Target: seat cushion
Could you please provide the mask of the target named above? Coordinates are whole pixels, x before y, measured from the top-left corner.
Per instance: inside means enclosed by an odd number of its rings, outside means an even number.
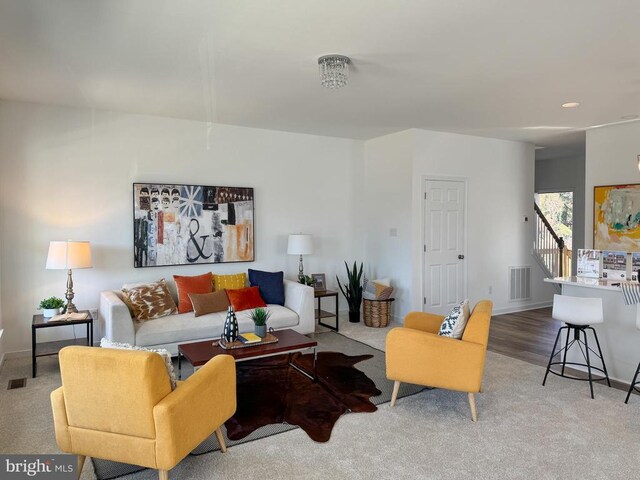
[[[271,272],[249,269],[248,273],[250,285],[259,287],[260,294],[267,304],[273,304],[284,305],[285,300],[284,283],[284,275],[282,271],[278,272]]]
[[[161,345],[194,341],[210,338],[218,338],[222,334],[226,313],[222,312],[213,313],[196,317],[191,313],[172,315],[152,322],[136,323],[136,345],[144,346]],[[272,314],[267,326],[276,329],[293,327],[299,324],[299,317],[294,311],[279,305],[272,304],[266,306]],[[254,324],[250,317],[251,309],[236,313],[240,333],[254,332]]]

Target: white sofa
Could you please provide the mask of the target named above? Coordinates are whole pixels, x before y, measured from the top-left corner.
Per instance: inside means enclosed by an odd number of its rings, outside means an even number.
[[[127,306],[122,299],[122,293],[118,291],[103,291],[100,296],[99,317],[105,337],[112,341],[153,348],[165,348],[173,355],[177,355],[177,344],[220,338],[226,317],[226,312],[218,312],[195,317],[193,312],[172,315],[144,322],[134,321]],[[303,334],[313,333],[315,329],[314,302],[314,292],[313,288],[285,279],[285,306],[269,304],[268,308],[272,313],[267,325],[277,330],[289,328]],[[254,331],[254,325],[249,316],[250,310],[236,312],[240,333],[250,332]],[[174,296],[174,286],[167,282]]]

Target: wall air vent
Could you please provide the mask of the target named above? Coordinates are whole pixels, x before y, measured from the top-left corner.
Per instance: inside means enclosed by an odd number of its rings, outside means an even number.
[[[512,302],[522,301],[531,299],[531,266],[519,266],[515,267],[508,267],[509,271],[509,300]]]

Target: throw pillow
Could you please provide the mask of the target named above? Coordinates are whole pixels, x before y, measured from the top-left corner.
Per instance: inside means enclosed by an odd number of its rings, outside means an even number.
[[[101,348],[108,348],[130,350],[147,351],[157,353],[163,358],[167,372],[171,385],[171,389],[174,390],[177,386],[175,373],[170,352],[165,349],[151,349],[143,347],[133,346],[126,343],[112,342],[106,338],[102,338],[100,344]]]
[[[240,289],[246,286],[246,273],[237,273],[239,274],[221,275],[213,274],[213,291],[219,291],[233,289]]]
[[[365,276],[365,278],[363,282],[363,298],[367,300],[376,300],[376,291],[374,283],[369,281]]]
[[[393,287],[383,284],[377,282],[379,281],[373,281],[373,283],[375,290],[376,299],[381,300],[388,300],[391,296],[393,292]]]
[[[162,317],[177,313],[177,308],[173,299],[165,283],[164,278],[158,282],[142,285],[128,289],[124,288],[122,290],[123,296],[127,304],[133,312],[133,316],[139,321],[144,321]]]
[[[195,317],[211,313],[226,311],[230,304],[228,297],[225,291],[221,291],[217,292],[213,292],[203,294],[191,293],[189,295],[195,313]]]
[[[259,286],[260,295],[267,304],[273,304],[284,305],[285,300],[284,281],[284,274],[282,271],[278,272],[269,272],[249,269],[248,272],[250,286]]]
[[[209,272],[204,274],[195,276],[181,276],[175,275],[173,276],[178,292],[178,313],[186,313],[192,311],[193,307],[189,295],[191,293],[199,293],[197,294],[210,293],[212,290],[212,274]]]
[[[447,336],[452,338],[461,339],[463,335],[465,327],[470,315],[469,308],[469,300],[465,300],[459,304],[455,306],[443,320],[438,335],[443,336]]]
[[[259,288],[255,286],[253,287],[249,287],[238,289],[227,290],[227,294],[230,302],[235,312],[249,309],[268,306],[266,304],[260,295]]]

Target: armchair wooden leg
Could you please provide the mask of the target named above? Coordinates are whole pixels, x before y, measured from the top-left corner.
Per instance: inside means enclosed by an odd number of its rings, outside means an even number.
[[[78,455],[78,478],[79,480],[82,472],[82,471],[86,458],[86,456],[82,455]]]
[[[220,428],[217,428],[215,432],[216,436],[221,448],[221,453],[226,453],[227,450],[223,435]]]
[[[169,475],[167,470],[159,470],[159,480],[169,480]]]
[[[470,406],[471,411],[472,419],[473,422],[477,422],[477,412],[474,393],[468,393],[468,398]]]
[[[479,390],[479,393],[484,393],[483,387],[481,383]]]
[[[399,381],[395,381],[394,384],[391,401],[391,407],[394,407],[396,403],[398,393],[401,382]]]

